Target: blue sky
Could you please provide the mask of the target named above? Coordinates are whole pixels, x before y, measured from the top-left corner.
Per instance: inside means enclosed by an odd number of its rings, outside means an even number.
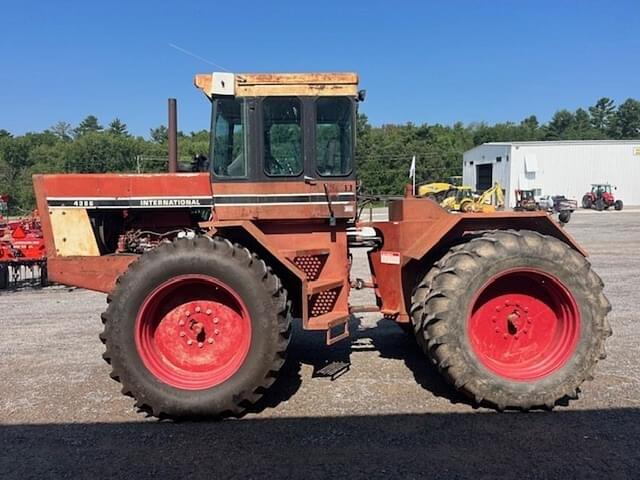
[[[193,74],[217,69],[170,47],[170,42],[236,72],[267,71],[357,71],[368,94],[362,109],[373,123],[433,123],[518,121],[532,113],[545,122],[559,108],[587,107],[603,95],[620,102],[629,97],[640,98],[640,0],[472,1],[323,1],[319,2],[291,1],[110,1],[100,2],[5,0],[0,3],[3,27],[0,36],[0,127],[17,134],[46,128],[61,120],[76,124],[88,114],[96,114],[104,125],[118,115],[135,134],[147,136],[149,128],[166,122],[166,97],[175,96],[179,102],[179,127],[186,132],[208,127],[209,103],[192,85]]]

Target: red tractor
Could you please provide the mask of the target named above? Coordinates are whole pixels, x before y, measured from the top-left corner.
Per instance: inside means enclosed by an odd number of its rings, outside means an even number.
[[[387,222],[359,222],[355,154],[356,107],[363,98],[356,74],[247,74],[217,73],[195,76],[195,83],[212,104],[211,148],[207,172],[176,173],[176,124],[170,114],[169,174],[67,174],[34,176],[34,185],[46,243],[51,280],[107,293],[109,305],[102,316],[104,355],[124,393],[135,398],[137,407],[158,417],[214,417],[243,414],[272,385],[285,360],[294,320],[305,330],[325,331],[328,346],[348,337],[350,316],[359,312],[378,312],[414,333],[427,358],[453,387],[477,403],[503,409],[553,408],[556,403],[575,397],[582,382],[592,376],[597,361],[605,357],[604,342],[611,333],[606,317],[611,308],[603,293],[603,285],[575,240],[544,212],[508,212],[451,214],[432,201],[407,194],[389,204]],[[371,279],[351,278],[351,249],[363,244],[353,232],[376,232],[367,239]],[[349,302],[351,288],[372,288],[377,302],[372,305],[355,305]]]
[[[616,200],[612,191],[612,186],[609,184],[592,184],[591,191],[585,194],[582,199],[582,208],[589,209],[594,208],[599,211],[606,210],[613,206],[615,210],[623,210],[623,204],[622,200]]]
[[[529,190],[516,189],[514,193],[515,193],[515,198],[516,204],[514,208],[515,211],[533,211],[542,210],[539,205],[535,198],[535,191],[531,189]]]
[[[39,219],[35,211],[31,216],[17,220],[7,221],[0,217],[0,290],[8,287],[11,279],[17,283],[28,269],[28,276],[31,280],[39,279],[42,286],[46,283],[46,255],[43,234]]]

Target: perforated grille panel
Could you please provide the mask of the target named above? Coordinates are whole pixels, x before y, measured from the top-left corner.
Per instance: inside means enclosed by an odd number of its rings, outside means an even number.
[[[294,262],[297,267],[303,271],[306,275],[308,280],[312,281],[318,279],[318,278],[326,260],[326,255],[311,255],[309,256],[298,256],[294,258]]]
[[[316,317],[330,312],[333,310],[339,294],[340,288],[334,289],[318,293],[310,298],[309,305],[310,317]]]

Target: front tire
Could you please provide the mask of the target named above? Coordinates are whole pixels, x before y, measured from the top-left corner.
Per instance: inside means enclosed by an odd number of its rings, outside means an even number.
[[[416,333],[425,352],[449,382],[477,403],[483,403],[501,410],[508,408],[523,409],[542,407],[551,408],[561,399],[577,397],[578,388],[584,380],[591,378],[597,361],[605,357],[604,340],[612,333],[605,317],[611,306],[602,293],[603,285],[584,257],[557,239],[529,231],[500,231],[483,235],[452,249],[426,276],[413,298],[421,303],[413,304],[412,311]]]
[[[623,202],[620,200],[616,200],[614,204],[614,207],[616,211],[621,211],[623,208]]]
[[[0,262],[0,290],[7,289],[9,285],[9,276],[10,278],[8,263],[4,262]]]
[[[265,263],[246,249],[221,238],[199,237],[195,239],[182,239],[163,244],[140,257],[119,280],[116,287],[109,297],[109,307],[102,317],[106,328],[101,336],[106,348],[104,358],[112,367],[112,377],[122,383],[122,392],[135,398],[137,407],[158,417],[213,417],[242,414],[248,406],[256,402],[273,382],[284,361],[291,330],[286,293],[279,280]]]
[[[558,217],[559,221],[563,224],[566,224],[570,222],[572,212],[568,210],[564,210],[560,212],[559,213]]]

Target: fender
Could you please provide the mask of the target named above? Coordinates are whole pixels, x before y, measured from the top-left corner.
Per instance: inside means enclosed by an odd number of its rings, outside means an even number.
[[[377,288],[376,293],[379,307],[384,315],[394,318],[401,323],[409,322],[409,312],[412,290],[417,275],[423,273],[465,235],[473,232],[502,229],[531,230],[557,238],[586,257],[588,253],[581,248],[572,236],[562,228],[544,212],[508,212],[455,214],[449,213],[430,199],[404,198],[391,202],[389,209],[389,221],[361,224],[376,229],[384,243],[380,249],[369,252],[369,263]]]

